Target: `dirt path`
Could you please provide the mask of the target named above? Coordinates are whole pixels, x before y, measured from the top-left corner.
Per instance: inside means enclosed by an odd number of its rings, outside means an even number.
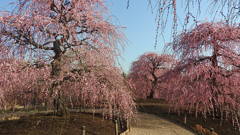
[[[166,120],[160,118],[160,117],[153,115],[144,113],[140,113],[138,114],[138,118],[135,122],[131,123],[131,127],[130,132],[126,135],[193,135],[195,134],[173,123]]]

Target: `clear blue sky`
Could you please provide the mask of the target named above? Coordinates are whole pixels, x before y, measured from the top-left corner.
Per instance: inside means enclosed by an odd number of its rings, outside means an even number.
[[[130,6],[127,10],[127,0],[108,0],[109,2],[108,7],[109,7],[113,17],[112,19],[114,23],[115,24],[127,27],[122,31],[124,32],[126,36],[128,41],[126,46],[122,53],[122,57],[119,60],[121,66],[126,73],[129,69],[131,64],[135,59],[145,52],[154,51],[159,53],[162,49],[162,45],[158,45],[156,49],[154,47],[156,31],[155,20],[155,15],[151,13],[151,9],[149,7],[148,9],[147,1],[145,0],[131,0],[130,2]]]
[[[122,30],[127,38],[127,45],[122,52],[122,56],[119,60],[120,65],[125,72],[128,72],[132,62],[138,58],[141,55],[146,52],[151,52],[164,53],[163,50],[164,43],[171,42],[170,41],[171,31],[171,27],[166,29],[164,33],[165,38],[165,42],[161,37],[155,50],[154,46],[156,33],[156,26],[155,19],[156,15],[152,13],[150,8],[148,6],[147,0],[130,0],[130,6],[127,10],[127,0],[107,0],[107,5],[110,11],[112,17],[112,21],[114,24],[126,27]],[[8,9],[12,6],[7,6],[9,2],[16,1],[14,0],[0,0],[0,10]],[[203,5],[203,16],[201,18],[206,21],[206,11],[208,7],[205,5]],[[178,13],[181,17],[181,12],[183,12],[183,3],[177,3],[180,7]]]

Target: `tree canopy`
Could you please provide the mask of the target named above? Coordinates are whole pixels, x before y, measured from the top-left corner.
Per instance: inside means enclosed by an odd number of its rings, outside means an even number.
[[[71,106],[81,106],[100,107],[105,111],[102,113],[111,116],[115,115],[127,118],[132,117],[134,113],[134,103],[130,92],[127,87],[127,83],[121,75],[121,71],[116,67],[115,60],[118,50],[118,45],[123,44],[123,36],[119,29],[108,20],[108,11],[103,0],[20,0],[14,3],[16,7],[13,11],[5,12],[1,12],[0,21],[0,31],[1,65],[4,69],[7,66],[14,69],[7,72],[0,72],[5,84],[8,84],[9,90],[6,85],[1,85],[0,88],[4,101],[10,101],[10,96],[4,96],[7,95],[16,96],[23,91],[23,96],[33,96],[39,88],[32,88],[28,81],[32,81],[33,85],[44,83],[38,87],[44,90],[44,96],[40,96],[43,92],[37,93],[37,96],[43,97],[49,105],[55,106],[57,101],[57,107],[65,109]],[[42,62],[44,68],[31,67],[21,71],[22,67],[18,64],[22,62],[32,65],[37,65]],[[14,99],[14,104],[23,104],[18,99]],[[10,59],[6,59],[7,54],[11,55]],[[32,101],[26,100],[24,102],[30,103]],[[9,92],[14,90],[14,93]],[[8,79],[10,77],[15,79]],[[112,74],[108,74],[110,71]]]
[[[176,61],[173,56],[165,54],[159,55],[155,53],[145,53],[139,57],[139,59],[132,63],[132,66],[128,77],[131,81],[135,87],[135,93],[137,97],[146,98],[150,98],[159,97],[160,89],[160,83],[162,82],[161,77],[164,73],[168,71],[174,67],[176,63]]]
[[[180,62],[177,67],[165,76],[172,78],[173,79],[167,79],[170,85],[167,85],[168,89],[166,94],[166,98],[173,106],[177,110],[187,110],[191,113],[194,109],[196,116],[199,112],[205,117],[209,114],[215,117],[219,117],[222,119],[231,119],[238,127],[240,101],[239,99],[240,89],[239,77],[240,73],[239,66],[240,55],[239,48],[239,26],[231,25],[221,22],[217,23],[207,22],[208,23],[203,23],[197,26],[193,29],[183,33],[178,36],[177,41],[170,45],[174,51],[180,57]]]

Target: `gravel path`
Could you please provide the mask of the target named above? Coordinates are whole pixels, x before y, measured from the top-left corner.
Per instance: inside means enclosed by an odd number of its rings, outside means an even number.
[[[195,135],[195,134],[173,123],[166,120],[162,119],[159,117],[154,115],[143,113],[139,113],[138,116],[137,120],[132,123],[131,122],[131,127],[130,132],[127,133],[127,135]]]

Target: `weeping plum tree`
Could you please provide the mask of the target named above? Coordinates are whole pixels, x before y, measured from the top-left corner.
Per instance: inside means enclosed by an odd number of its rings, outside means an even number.
[[[0,109],[5,109],[14,108],[15,105],[20,105],[24,106],[35,105],[35,106],[46,102],[47,100],[47,87],[48,89],[50,80],[49,80],[50,72],[49,67],[44,65],[45,64],[39,62],[39,65],[43,65],[41,66],[33,65],[30,63],[20,58],[13,57],[12,52],[11,54],[9,48],[0,45],[0,94]]]
[[[104,66],[107,61],[108,65],[107,70],[114,73],[116,78],[118,71],[114,63],[114,59],[117,53],[117,46],[122,40],[122,34],[118,32],[118,28],[110,23],[106,20],[107,12],[104,1],[100,0],[19,0],[16,4],[16,8],[10,12],[1,12],[0,21],[0,45],[9,48],[10,52],[14,54],[14,57],[20,57],[29,60],[42,59],[51,64],[50,77],[52,82],[47,94],[50,100],[53,98],[62,104],[60,105],[66,107],[68,95],[63,95],[72,90],[80,93],[84,90],[85,98],[89,93],[94,93],[95,97],[91,100],[83,100],[95,106],[96,106],[104,102],[108,102],[108,109],[112,109],[112,106],[118,106],[113,109],[119,110],[127,116],[131,116],[134,105],[130,94],[122,92],[124,88],[123,83],[114,84],[116,83],[107,84],[112,76],[104,77],[109,78],[104,81],[100,81],[99,76],[92,71],[99,73],[100,69],[96,68],[88,71],[86,67],[81,70],[75,70],[71,67],[85,61],[85,64],[80,65],[90,66],[88,62],[94,61],[98,57],[93,50],[97,51],[103,55],[98,61],[99,66],[102,62]],[[86,58],[81,57],[79,50],[89,51]],[[63,87],[67,82],[76,84],[70,91],[68,87]],[[77,73],[73,75],[74,71],[82,72],[77,74]],[[85,86],[89,86],[89,89],[81,88]],[[69,56],[73,56],[74,58],[68,59]],[[115,80],[121,80],[121,77]],[[110,57],[112,61],[108,61]],[[98,83],[90,83],[98,81]],[[83,81],[78,82],[79,79]],[[93,66],[100,67],[95,65]]]
[[[160,90],[159,84],[161,83],[160,76],[164,74],[164,73],[172,68],[176,62],[173,56],[165,54],[159,55],[155,53],[146,53],[141,56],[140,56],[138,60],[132,63],[132,65],[129,76],[128,76],[135,88],[135,93],[137,97],[146,98],[153,98],[157,96],[156,93],[160,91],[159,88]]]
[[[240,74],[240,54],[239,50],[240,48],[239,44],[240,40],[239,33],[240,35],[240,30],[239,26],[231,25],[222,22],[216,23],[210,23],[203,23],[197,26],[192,30],[184,32],[178,36],[177,41],[171,45],[173,50],[179,57],[181,61],[175,69],[167,74],[165,75],[170,78],[166,79],[170,85],[166,85],[168,90],[165,94],[167,99],[177,111],[187,110],[191,113],[194,109],[196,114],[200,113],[205,117],[209,114],[213,116],[213,118],[221,118],[221,120],[228,119],[232,120],[233,124],[239,127],[240,91],[240,82],[239,78]]]
[[[74,69],[65,77],[69,78],[61,83],[61,89],[68,89],[67,91],[63,91],[65,96],[67,96],[67,102],[71,106],[77,106],[82,105],[90,107],[105,108],[103,111],[104,114],[110,114],[110,116],[120,116],[124,118],[129,118],[134,115],[135,103],[133,102],[132,95],[130,91],[128,86],[130,85],[128,81],[122,76],[121,71],[114,63],[115,57],[108,56],[105,54],[114,50],[108,48],[104,48],[96,50],[87,50],[83,48],[76,50],[79,58],[80,56],[82,60],[74,61],[76,60],[75,56],[68,56],[67,59],[71,59],[71,61],[76,62],[71,68]]]
[[[70,1],[62,0],[46,0],[42,1],[38,0],[20,0],[16,8],[12,13],[4,12],[1,17],[1,43],[7,46],[12,47],[16,50],[16,47],[20,53],[25,49],[33,50],[34,52],[38,52],[43,51],[47,53],[50,53],[52,61],[51,63],[52,69],[52,77],[57,77],[58,79],[61,75],[61,68],[60,63],[63,63],[63,55],[69,50],[80,47],[84,46],[88,46],[92,48],[107,47],[115,47],[120,36],[115,26],[114,26],[105,20],[104,15],[106,11],[103,1],[99,0],[74,0]]]
[[[17,59],[11,57],[5,58],[7,57],[3,58],[0,58],[0,108],[5,110],[7,109],[14,108],[15,105],[20,105],[24,106],[35,105],[35,106],[46,102],[47,100],[47,88],[49,87],[49,83],[50,82],[46,81],[49,77],[49,71],[50,71],[48,67],[44,67],[38,68],[34,67],[25,61]]]
[[[157,45],[159,35],[164,36],[164,32],[166,28],[168,28],[172,29],[172,37],[174,42],[177,37],[177,34],[179,29],[187,30],[190,26],[199,24],[202,18],[201,17],[207,18],[212,21],[215,21],[217,16],[219,17],[227,23],[229,24],[233,24],[237,22],[238,22],[239,18],[240,4],[239,0],[146,0],[151,9],[156,12],[156,32],[155,45]],[[128,0],[128,8],[129,6],[131,1],[134,1],[132,0]],[[206,10],[208,15],[209,16],[204,16],[206,15]]]

